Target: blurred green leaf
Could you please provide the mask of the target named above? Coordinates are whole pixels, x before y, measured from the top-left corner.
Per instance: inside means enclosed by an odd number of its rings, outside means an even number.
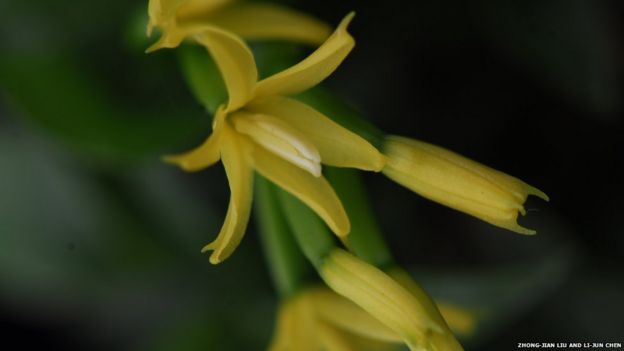
[[[231,350],[254,349],[254,345],[264,344],[269,337],[274,303],[266,303],[270,290],[258,249],[243,242],[237,255],[218,267],[212,266],[199,250],[221,223],[210,204],[196,200],[194,191],[175,178],[176,172],[161,164],[115,174],[89,169],[52,144],[11,126],[0,130],[0,284],[0,303],[10,307],[23,318],[44,318],[58,324],[80,322],[79,335],[86,330],[97,331],[97,338],[115,346],[110,349],[137,349],[136,345],[153,345],[171,333],[171,342],[196,350],[177,337],[180,328],[193,326],[197,336],[204,327],[205,336],[194,340],[204,347],[219,345],[223,338],[218,330],[244,331],[244,337],[232,337],[228,342]],[[240,279],[240,272],[246,272],[245,279]]]
[[[37,126],[59,138],[79,153],[88,157],[115,163],[134,161],[147,157],[154,157],[196,140],[208,132],[208,119],[192,110],[183,110],[174,116],[161,112],[159,102],[155,101],[153,106],[147,107],[138,105],[131,107],[123,106],[108,94],[89,73],[78,64],[68,57],[32,57],[3,55],[0,59],[0,88],[4,91],[6,100],[26,118]]]

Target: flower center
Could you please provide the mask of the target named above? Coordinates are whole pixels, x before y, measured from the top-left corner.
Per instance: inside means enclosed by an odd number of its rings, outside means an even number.
[[[318,151],[314,145],[299,131],[283,121],[277,118],[267,115],[242,112],[237,112],[233,116],[229,117],[235,129],[239,132],[248,136],[258,144],[297,166],[307,171],[316,177],[321,176],[321,159]]]

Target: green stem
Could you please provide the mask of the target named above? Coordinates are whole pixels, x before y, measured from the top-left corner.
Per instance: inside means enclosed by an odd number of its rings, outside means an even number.
[[[388,246],[385,242],[366,193],[362,178],[356,170],[343,168],[325,167],[325,175],[332,184],[342,203],[351,221],[351,231],[349,235],[350,250],[357,256],[367,262],[383,269],[395,265]]]
[[[311,268],[294,240],[280,206],[278,196],[274,185],[264,178],[258,175],[256,179],[256,199],[255,203],[259,230],[268,265],[276,288],[281,297],[287,297],[297,292],[311,274]]]
[[[280,188],[276,188],[284,213],[292,231],[300,247],[304,254],[317,270],[321,267],[326,256],[337,246],[333,236],[322,220],[312,210],[299,200],[290,194]]]

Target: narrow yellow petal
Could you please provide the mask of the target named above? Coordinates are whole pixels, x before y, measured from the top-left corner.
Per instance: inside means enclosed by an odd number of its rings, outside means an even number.
[[[246,155],[247,147],[244,140],[228,127],[224,125],[221,146],[221,156],[228,179],[231,193],[229,205],[225,221],[219,234],[213,242],[205,246],[202,251],[214,250],[210,257],[210,262],[214,264],[218,264],[231,255],[240,242],[245,232],[249,219],[253,194],[252,183],[253,173]]]
[[[320,273],[323,279],[331,289],[354,302],[374,317],[401,336],[405,343],[413,350],[429,347],[432,340],[431,336],[435,334],[446,334],[445,330],[432,320],[417,298],[416,298],[402,286],[377,268],[358,259],[354,256],[341,249],[336,249],[328,257],[321,268]],[[445,350],[462,350],[458,343],[457,346]]]
[[[183,3],[179,7],[176,13],[177,22],[182,26],[189,26],[205,24],[211,24],[211,18],[218,14],[220,9],[227,7],[226,5],[230,5],[235,0],[183,0]]]
[[[347,31],[347,26],[355,14],[350,12],[342,21],[338,27],[334,32],[318,49],[305,59],[298,64],[265,79],[259,82],[254,93],[256,97],[263,97],[275,95],[286,95],[298,93],[314,86],[322,81],[334,71],[346,57],[355,45],[354,39]]]
[[[213,133],[203,144],[188,152],[177,155],[168,155],[163,158],[165,162],[177,165],[184,170],[188,172],[194,172],[209,167],[219,161],[220,157],[220,147],[219,149],[220,138],[218,134]]]
[[[251,3],[243,3],[224,8],[212,16],[210,20],[214,25],[237,34],[246,39],[281,39],[315,45],[320,45],[331,33],[331,28],[326,24],[308,15],[273,4]]]
[[[472,312],[460,306],[448,303],[441,302],[437,302],[437,305],[441,313],[451,330],[458,334],[465,335],[469,335],[473,334],[476,328],[477,320]]]
[[[364,170],[380,171],[385,163],[385,157],[370,143],[356,134],[338,124],[309,106],[299,101],[290,98],[275,96],[252,101],[246,108],[250,112],[265,114],[279,118],[300,131],[304,135],[315,145],[321,156],[321,162],[331,166],[357,168]]]
[[[535,234],[535,231],[521,227],[516,221],[519,213],[525,214],[523,204],[529,194],[536,195],[547,200],[548,196],[518,179],[480,164],[455,153],[437,146],[407,138],[392,136],[387,138],[384,149],[387,160],[386,167],[382,170],[388,177],[427,198],[476,217],[494,225],[523,234]]]
[[[254,141],[277,155],[307,171],[316,177],[321,176],[321,159],[318,151],[314,145],[310,142],[306,136],[290,125],[276,118],[269,115],[241,112],[236,112],[229,118],[237,131],[249,136]]]
[[[163,158],[165,162],[177,165],[184,170],[190,172],[198,171],[212,165],[220,160],[220,146],[222,131],[222,127],[225,116],[223,109],[219,109],[215,115],[215,120],[213,132],[203,144],[188,152],[177,155],[168,155]]]
[[[262,175],[298,198],[319,215],[336,235],[343,237],[347,235],[350,230],[350,223],[345,211],[339,199],[329,184],[324,177],[315,177],[306,171],[279,157],[260,146],[255,145],[252,157],[254,168]]]
[[[315,310],[321,318],[329,323],[355,334],[369,338],[388,342],[399,343],[403,342],[401,336],[383,324],[351,301],[327,289],[316,289],[310,292],[314,304]]]
[[[188,32],[172,25],[168,30],[165,31],[157,41],[145,50],[145,53],[151,53],[157,50],[165,48],[174,48],[178,46],[183,41]]]
[[[241,39],[234,35],[223,30],[213,27],[207,27],[201,34],[197,34],[195,38],[198,42],[206,47],[215,61],[223,77],[228,93],[229,100],[226,111],[233,111],[243,106],[251,99],[254,87],[257,80],[257,68],[251,51]]]

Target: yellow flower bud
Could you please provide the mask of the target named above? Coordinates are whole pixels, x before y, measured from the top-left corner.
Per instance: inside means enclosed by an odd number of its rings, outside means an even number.
[[[398,183],[429,199],[449,207],[469,214],[494,225],[523,234],[535,234],[535,231],[520,226],[517,222],[518,213],[525,215],[524,203],[529,195],[534,195],[548,201],[548,196],[537,188],[531,186],[516,178],[466,158],[460,155],[440,147],[419,141],[402,137],[391,136],[386,139],[384,152],[388,160],[382,173]]]
[[[421,301],[420,297],[413,294],[385,273],[373,266],[340,249],[335,249],[327,257],[320,268],[320,274],[327,285],[337,293],[352,301],[401,337],[406,344],[412,350],[463,350],[461,346],[449,331],[445,324],[441,325],[435,321],[442,318],[430,313],[429,301]]]

